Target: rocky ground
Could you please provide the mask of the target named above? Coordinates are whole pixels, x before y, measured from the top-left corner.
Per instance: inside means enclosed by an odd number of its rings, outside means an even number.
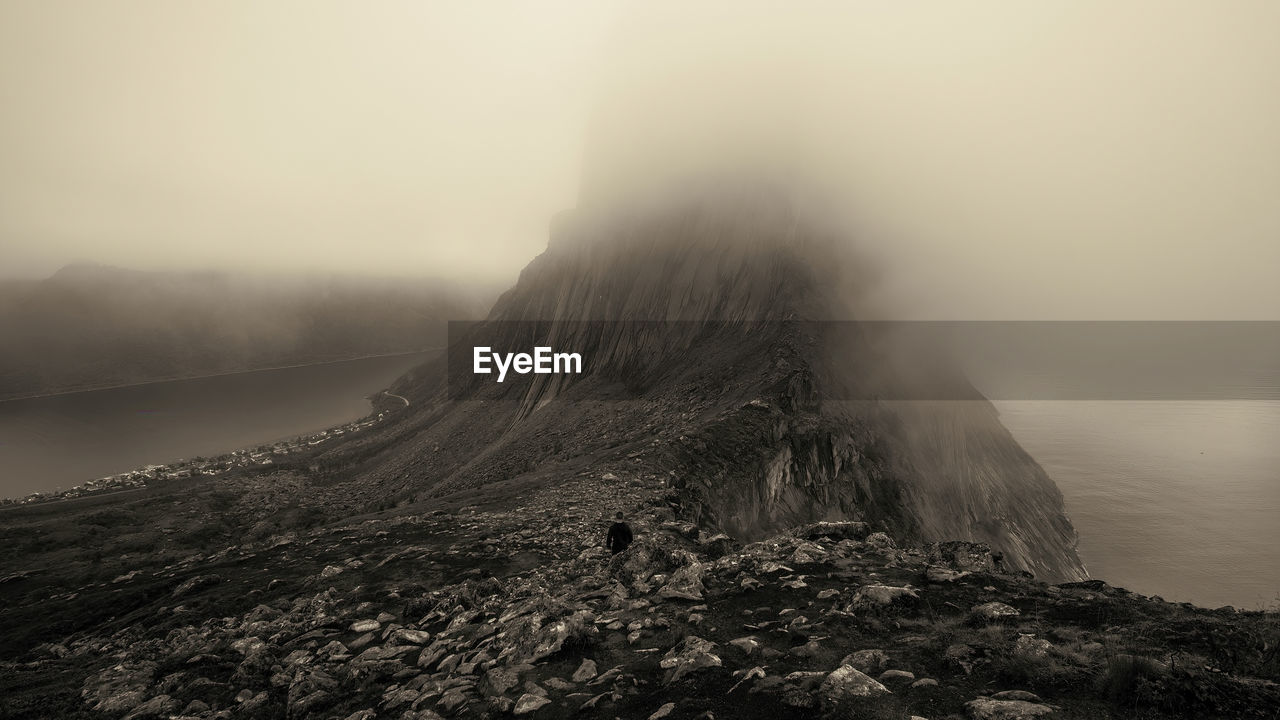
[[[746,718],[811,717],[922,718],[1280,717],[1279,619],[1275,615],[1204,610],[1141,597],[1096,581],[1050,586],[1000,568],[985,547],[964,542],[899,549],[891,538],[861,523],[818,523],[744,546],[676,518],[665,479],[625,465],[473,504],[425,513],[375,516],[361,522],[266,537],[160,567],[124,573],[85,591],[106,602],[146,587],[148,602],[97,627],[18,651],[4,665],[2,713],[10,717],[377,718],[495,717]],[[626,552],[609,559],[600,545],[612,510],[627,511],[638,539]]]

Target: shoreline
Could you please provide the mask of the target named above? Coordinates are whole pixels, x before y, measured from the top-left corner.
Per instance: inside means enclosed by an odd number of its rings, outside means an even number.
[[[229,371],[199,375],[156,379],[139,382],[90,387],[39,394],[0,398],[0,404],[25,400],[43,399],[85,393],[139,387],[156,384],[179,382],[262,372],[274,371],[335,364],[382,358],[394,358],[443,350],[447,346],[433,346],[423,349],[393,353],[365,355],[339,359]]]

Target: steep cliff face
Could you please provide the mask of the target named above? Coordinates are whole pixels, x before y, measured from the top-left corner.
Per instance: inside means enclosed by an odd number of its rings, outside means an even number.
[[[667,475],[686,516],[744,539],[763,537],[785,527],[814,520],[861,519],[908,540],[970,540],[990,543],[1010,565],[1052,580],[1080,579],[1086,574],[1074,550],[1075,536],[1055,485],[1002,427],[992,406],[974,392],[969,402],[899,403],[870,400],[902,381],[886,359],[850,325],[810,322],[853,317],[839,290],[848,264],[831,235],[814,230],[784,197],[770,190],[738,188],[638,211],[585,209],[560,217],[546,252],[530,264],[489,315],[455,351],[467,353],[476,344],[527,350],[536,344],[581,353],[587,366],[585,375],[525,375],[498,385],[485,378],[450,378],[471,385],[463,401],[428,381],[403,381],[396,391],[412,394],[419,415],[396,459],[379,470],[385,479],[417,493],[444,494],[465,487],[549,474],[577,459],[644,447],[644,458]]]

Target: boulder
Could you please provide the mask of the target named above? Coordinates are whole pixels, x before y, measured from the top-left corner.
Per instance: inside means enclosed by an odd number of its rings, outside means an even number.
[[[704,567],[700,562],[683,567],[676,571],[662,588],[658,591],[658,595],[665,599],[679,599],[693,601],[702,601],[704,589],[702,579],[705,573]]]
[[[914,682],[916,676],[912,672],[895,669],[891,669],[885,671],[879,675],[877,679],[882,683],[886,683],[901,682],[905,684]]]
[[[719,533],[710,537],[699,540],[700,550],[707,556],[712,559],[717,559],[723,557],[733,551],[733,540],[727,535],[723,533]]]
[[[819,693],[824,703],[829,705],[843,702],[853,698],[869,697],[885,694],[890,692],[885,686],[850,665],[843,665],[830,673],[819,686]]]
[[[930,561],[948,566],[962,572],[969,573],[981,572],[990,573],[998,570],[997,563],[989,547],[985,544],[962,541],[951,541],[931,544],[925,548]]]
[[[1053,646],[1048,640],[1038,638],[1033,634],[1020,634],[1013,646],[1013,654],[1020,659],[1027,660],[1041,660],[1047,658],[1049,651]]]
[[[853,603],[861,605],[873,605],[886,606],[918,599],[918,593],[908,585],[900,587],[876,584],[862,586],[854,596]]]
[[[393,632],[390,639],[394,642],[403,644],[422,645],[426,645],[431,639],[431,634],[425,631],[406,628],[399,628]]]
[[[1021,613],[1016,609],[1004,603],[994,601],[974,606],[970,612],[970,620],[977,623],[986,622],[994,623],[1003,622],[1018,617]]]
[[[987,697],[981,697],[969,702],[965,705],[968,715],[975,720],[1030,720],[1051,715],[1054,711],[1052,707],[1042,704],[1018,700],[999,700]]]
[[[989,697],[998,700],[1013,700],[1037,703],[1042,703],[1041,698],[1037,695],[1028,691],[1022,690],[1008,690],[995,693]]]
[[[755,636],[745,636],[731,640],[728,644],[736,648],[746,655],[750,656],[756,652],[760,647],[760,643]]]
[[[572,681],[578,683],[589,681],[598,674],[597,667],[594,661],[590,659],[584,659],[583,661],[571,677]]]
[[[895,546],[893,539],[883,532],[876,532],[866,537],[865,542],[872,547],[882,550],[889,549],[893,549]]]
[[[533,646],[525,654],[523,662],[534,663],[551,656],[563,649],[565,643],[569,638],[598,633],[594,625],[595,615],[589,611],[582,610],[562,618],[543,628],[536,637]]]
[[[247,637],[234,641],[231,645],[233,649],[247,656],[265,647],[266,643],[257,637]]]
[[[789,562],[797,564],[821,562],[826,556],[826,550],[816,543],[810,542],[803,542],[794,550],[789,559]]]
[[[682,643],[669,651],[658,665],[667,672],[664,679],[664,684],[671,684],[691,673],[706,667],[718,667],[722,665],[720,657],[714,653],[716,643],[691,635],[686,637]]]
[[[516,702],[512,711],[515,716],[524,715],[532,713],[551,702],[547,697],[531,693],[524,693]]]
[[[493,692],[497,694],[504,694],[519,684],[519,673],[511,668],[501,667],[496,667],[487,671],[484,676],[484,680],[488,688]]]

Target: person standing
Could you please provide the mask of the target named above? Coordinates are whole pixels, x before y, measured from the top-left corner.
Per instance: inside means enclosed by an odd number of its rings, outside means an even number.
[[[625,550],[633,540],[633,535],[631,530],[627,523],[623,521],[624,516],[623,512],[618,511],[615,516],[615,521],[609,529],[606,539],[606,547],[611,554],[615,555]]]

